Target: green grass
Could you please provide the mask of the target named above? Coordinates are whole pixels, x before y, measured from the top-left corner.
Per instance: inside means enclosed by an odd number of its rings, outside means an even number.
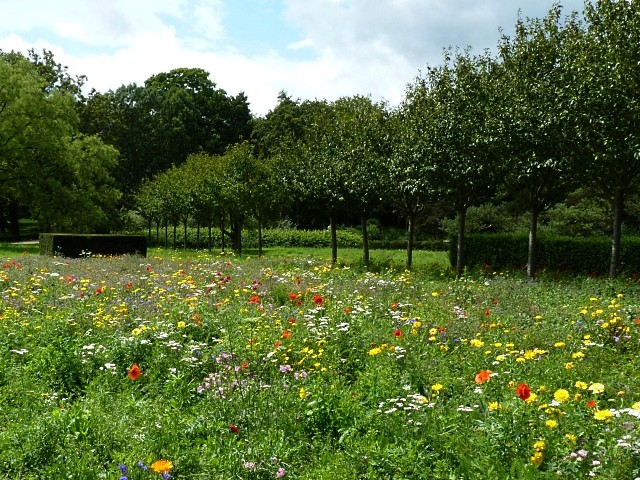
[[[640,359],[640,287],[636,278],[607,280],[579,277],[531,282],[512,272],[451,278],[442,256],[418,255],[416,271],[404,272],[401,260],[386,261],[387,253],[373,252],[374,272],[359,265],[359,251],[341,251],[341,265],[332,268],[324,251],[272,249],[263,257],[210,256],[202,252],[150,250],[149,257],[59,259],[0,248],[0,479],[120,479],[119,465],[127,465],[129,479],[160,479],[162,474],[135,467],[138,461],[148,466],[163,458],[171,462],[172,479],[273,479],[279,475],[295,479],[497,479],[635,478],[640,476]],[[128,376],[134,364],[140,367],[140,378]]]

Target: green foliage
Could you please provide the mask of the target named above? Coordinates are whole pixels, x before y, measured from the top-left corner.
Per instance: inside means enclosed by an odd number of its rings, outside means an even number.
[[[145,236],[139,235],[92,235],[54,234],[44,233],[40,235],[40,254],[50,256],[78,257],[124,255],[133,255],[146,256],[147,250],[147,240]]]
[[[551,272],[584,273],[602,275],[607,274],[611,247],[610,240],[602,236],[580,237],[570,237],[544,234],[539,238],[538,259],[540,267]],[[524,269],[527,261],[527,236],[523,234],[505,234],[471,234],[467,240],[467,264],[471,267],[480,267],[495,271],[507,269]],[[628,273],[636,272],[640,263],[640,238],[630,237],[623,242],[621,257],[621,269]],[[450,258],[455,260],[454,253],[450,251]]]

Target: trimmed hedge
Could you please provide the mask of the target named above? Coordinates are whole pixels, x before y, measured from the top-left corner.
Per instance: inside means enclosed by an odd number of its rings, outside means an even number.
[[[537,248],[537,268],[563,272],[598,274],[606,274],[609,268],[611,249],[611,239],[604,237],[570,237],[545,235],[539,237]],[[469,267],[489,267],[494,270],[515,269],[526,269],[528,253],[528,238],[526,234],[502,234],[470,234],[466,236],[465,265]],[[640,271],[640,237],[625,237],[622,241],[620,264],[620,272],[636,273]],[[452,240],[449,252],[452,265],[456,263],[456,242]]]
[[[41,233],[39,238],[40,254],[49,256],[60,255],[66,257],[77,257],[101,255],[105,256],[118,255],[138,255],[146,257],[147,251],[147,240],[145,235],[79,234]]]

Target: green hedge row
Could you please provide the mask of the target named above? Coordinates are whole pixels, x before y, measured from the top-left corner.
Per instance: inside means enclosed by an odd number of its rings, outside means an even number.
[[[67,257],[86,257],[100,255],[106,256],[117,255],[135,255],[146,256],[147,250],[147,238],[142,235],[125,235],[107,234],[103,235],[95,234],[75,234],[41,233],[39,237],[39,246],[41,255],[47,255],[51,256],[56,255]]]
[[[304,230],[271,228],[263,230],[263,248],[278,247],[294,247],[327,248],[331,246],[330,230]],[[352,231],[338,230],[337,235],[339,248],[362,248],[362,239],[360,233]],[[187,232],[187,248],[208,248],[208,232],[205,228],[200,230],[200,236],[198,240],[197,229],[189,228]],[[444,251],[448,250],[448,242],[441,240],[420,240],[415,242],[414,249],[419,250]],[[401,240],[386,240],[376,239],[369,242],[371,249],[406,249],[406,242]],[[253,249],[258,247],[258,230],[244,230],[242,240],[243,248],[249,248]],[[212,246],[217,249],[221,247],[220,229],[213,229],[212,234]],[[164,230],[159,231],[159,239],[156,241],[155,229],[152,233],[151,244],[164,246]],[[176,247],[181,248],[184,244],[182,229],[178,229],[176,237]],[[173,247],[173,230],[169,229],[168,245]],[[229,240],[226,238],[226,246],[229,247]]]
[[[555,271],[594,274],[604,274],[608,272],[611,253],[611,239],[604,237],[569,237],[544,235],[538,239],[537,252],[537,268]],[[526,269],[528,253],[528,236],[521,234],[508,234],[470,234],[466,236],[465,257],[465,265],[469,267],[489,267],[494,270],[515,269]],[[620,271],[631,273],[640,273],[640,237],[624,237],[622,243],[621,252]],[[452,240],[449,252],[452,265],[456,263],[456,243]]]

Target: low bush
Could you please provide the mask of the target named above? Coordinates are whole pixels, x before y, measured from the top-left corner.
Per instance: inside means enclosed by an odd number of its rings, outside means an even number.
[[[44,233],[39,235],[40,255],[59,255],[67,257],[76,257],[122,255],[128,254],[146,256],[147,248],[147,244],[146,237],[139,235],[104,235],[74,234]]]

